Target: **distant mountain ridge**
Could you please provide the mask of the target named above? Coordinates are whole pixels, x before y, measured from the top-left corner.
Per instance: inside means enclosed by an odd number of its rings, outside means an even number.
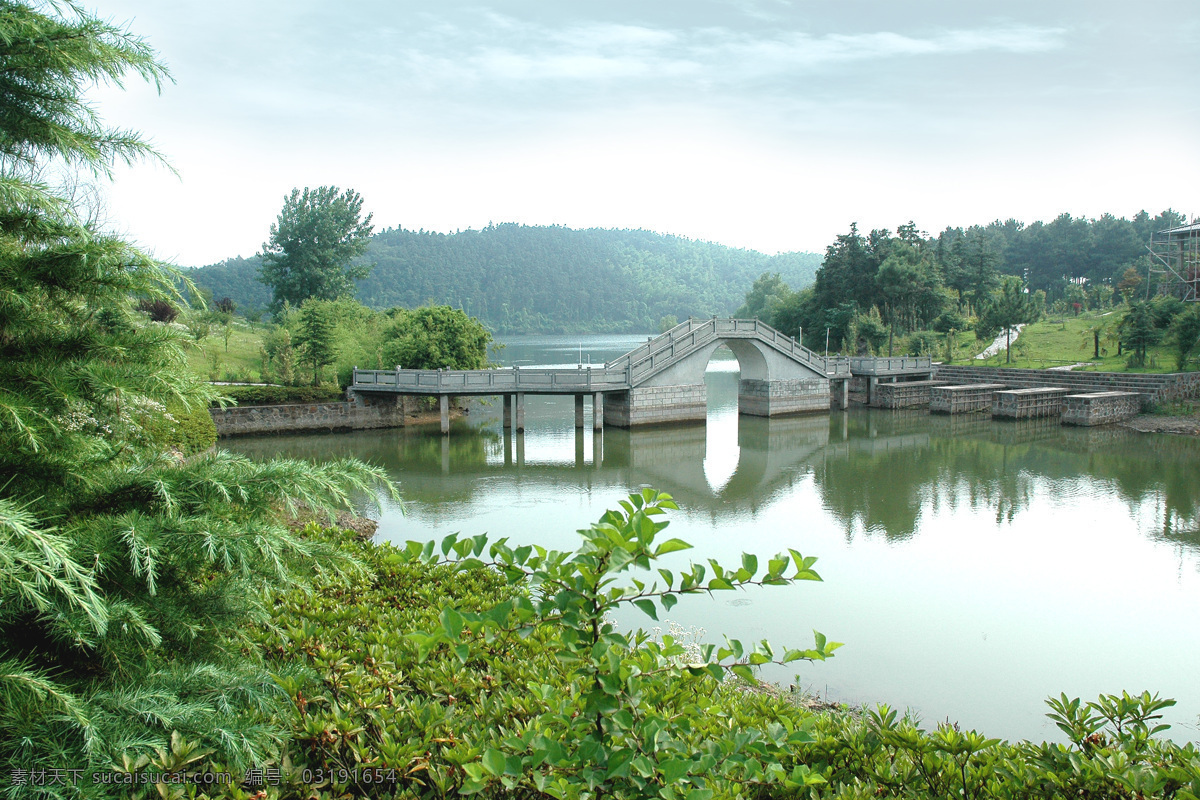
[[[813,253],[786,253],[773,255],[644,230],[575,229],[559,226],[530,226],[508,223],[448,234],[391,228],[373,235],[364,260],[375,265],[369,276],[358,284],[357,299],[374,308],[415,307],[430,302],[461,307],[500,333],[573,332],[620,332],[657,330],[663,317],[727,315],[739,306],[755,278],[765,272],[777,272],[793,289],[810,285],[823,257]],[[230,297],[242,308],[265,306],[271,298],[270,289],[257,281],[260,257],[233,258],[188,272],[197,285],[211,290],[215,298]]]

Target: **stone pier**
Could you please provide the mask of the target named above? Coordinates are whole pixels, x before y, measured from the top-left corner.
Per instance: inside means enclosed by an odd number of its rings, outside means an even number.
[[[707,417],[707,393],[705,383],[689,385],[650,386],[632,389],[626,392],[609,392],[602,405],[604,424],[624,428],[641,425],[660,424],[694,421],[704,421]]]
[[[830,380],[823,378],[804,378],[769,380],[755,379],[743,379],[739,380],[738,405],[739,413],[763,417],[810,412],[828,411],[831,403]]]
[[[1141,412],[1142,401],[1140,393],[1114,391],[1097,393],[1068,395],[1063,399],[1062,424],[1078,426],[1094,426],[1112,424],[1133,418]]]
[[[997,391],[1003,390],[1007,387],[1003,384],[987,383],[952,386],[938,386],[931,389],[929,409],[931,413],[954,414],[970,413],[990,410],[992,406],[992,395]]]
[[[992,397],[992,417],[1006,419],[1030,419],[1061,416],[1064,396],[1068,393],[1067,389],[1055,387],[1021,389],[995,392]]]
[[[879,383],[875,388],[875,398],[872,404],[881,408],[892,409],[908,408],[928,405],[931,400],[931,393],[934,388],[943,385],[940,381],[922,380],[885,383]]]

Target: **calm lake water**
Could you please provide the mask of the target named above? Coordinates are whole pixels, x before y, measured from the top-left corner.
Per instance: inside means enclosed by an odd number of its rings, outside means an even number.
[[[768,638],[775,645],[807,647],[814,628],[845,645],[830,662],[763,671],[763,677],[843,701],[909,708],[930,726],[946,718],[1002,738],[1062,739],[1045,717],[1044,698],[1061,692],[1093,700],[1097,694],[1149,690],[1180,701],[1167,717],[1175,740],[1200,740],[1200,440],[1111,429],[1070,429],[1053,422],[994,423],[985,415],[933,418],[924,411],[866,410],[768,420],[736,414],[737,361],[721,350],[710,364],[708,424],[592,434],[590,400],[585,431],[574,430],[572,397],[527,397],[525,436],[505,439],[498,405],[476,405],[446,438],[433,426],[351,434],[231,440],[225,446],[260,458],[278,454],[320,459],[352,455],[385,466],[401,486],[406,508],[384,505],[378,536],[392,541],[431,539],[459,530],[571,549],[584,528],[630,491],[647,485],[672,493],[682,508],[671,516],[671,532],[696,546],[667,566],[711,558],[736,566],[742,551],[768,556],[790,547],[816,557],[824,582],[684,599],[670,614],[674,623],[706,631],[705,640]],[[511,341],[499,358],[505,363],[570,365],[602,362],[644,341],[645,337],[530,337]],[[651,628],[657,624],[633,610],[620,623]]]

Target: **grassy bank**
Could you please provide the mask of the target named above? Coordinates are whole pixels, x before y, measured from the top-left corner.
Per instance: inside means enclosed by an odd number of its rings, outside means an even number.
[[[186,352],[188,367],[195,374],[207,380],[256,383],[261,381],[263,335],[268,327],[260,323],[252,323],[235,316],[227,343],[222,326],[211,326],[211,331],[199,341],[194,337]]]
[[[1129,367],[1127,354],[1117,355],[1117,329],[1122,313],[1121,309],[1104,312],[1087,312],[1077,316],[1043,320],[1026,326],[1012,344],[1011,361],[1007,361],[1004,350],[984,360],[976,360],[972,357],[961,357],[946,363],[1039,369],[1085,363],[1076,369],[1091,371],[1119,372],[1162,373],[1177,371],[1174,356],[1166,345],[1161,344],[1149,347],[1146,367]],[[1098,331],[1100,340],[1100,357],[1095,357],[1095,336]],[[1188,369],[1197,369],[1197,361],[1194,357],[1189,363]],[[983,348],[975,347],[975,353]]]

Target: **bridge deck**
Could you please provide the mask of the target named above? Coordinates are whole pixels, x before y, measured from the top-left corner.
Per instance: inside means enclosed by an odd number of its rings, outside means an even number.
[[[626,370],[611,370],[603,367],[571,369],[513,368],[478,370],[355,370],[352,388],[357,391],[390,392],[419,395],[490,395],[514,393],[545,394],[583,394],[595,392],[627,391],[630,387]]]
[[[822,356],[804,347],[794,339],[757,320],[713,319],[690,319],[601,367],[561,368],[513,368],[474,370],[355,370],[352,387],[355,391],[426,395],[490,395],[514,393],[545,394],[578,394],[627,391],[642,384],[655,374],[694,355],[717,340],[752,339],[786,356],[815,373],[831,379],[846,379],[853,375],[897,375],[930,372],[930,358],[852,358]]]

